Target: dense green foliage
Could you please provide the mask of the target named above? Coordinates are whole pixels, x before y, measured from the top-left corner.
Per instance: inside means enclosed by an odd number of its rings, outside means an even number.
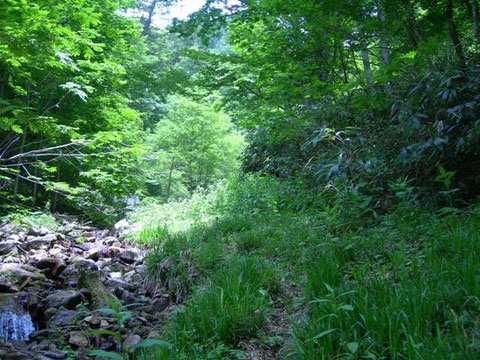
[[[478,0],[274,0],[206,1],[204,8],[165,30],[154,28],[156,10],[175,1],[91,0],[0,0],[0,214],[40,207],[79,213],[105,223],[124,213],[125,203],[142,201],[128,217],[137,227],[130,239],[149,248],[147,287],[162,289],[174,305],[159,333],[162,339],[138,350],[142,359],[236,359],[249,358],[322,359],[479,359],[479,205],[472,199],[479,194],[480,39]],[[25,215],[9,215],[22,221],[46,221],[52,218]],[[107,313],[121,317],[128,305],[115,304]],[[136,357],[125,352],[110,356]],[[107,355],[98,350],[90,355]]]
[[[297,184],[267,176],[252,176],[242,179],[233,179],[213,195],[178,205],[170,204],[170,216],[196,218],[194,226],[178,228],[174,223],[162,221],[145,208],[141,219],[152,221],[135,235],[155,248],[149,255],[149,267],[152,280],[179,301],[188,298],[165,326],[163,338],[175,347],[155,354],[154,359],[209,359],[242,358],[251,354],[278,354],[279,358],[295,359],[362,358],[380,359],[391,358],[424,359],[434,358],[473,359],[478,358],[477,321],[479,286],[478,231],[479,211],[477,203],[461,213],[450,208],[435,210],[415,205],[417,188],[397,188],[391,197],[396,209],[391,214],[374,219],[368,216],[358,217],[360,207],[367,214],[373,211],[359,202],[355,210],[349,211],[352,201],[343,189],[331,190],[316,198],[316,204],[302,210],[296,209],[308,195]],[[293,196],[284,196],[288,188]],[[204,216],[198,219],[199,209]]]
[[[249,145],[244,162],[246,171],[264,171],[283,177],[305,173],[311,182],[319,185],[336,178],[347,179],[359,186],[367,186],[370,193],[382,197],[388,189],[388,182],[407,176],[426,189],[439,189],[432,181],[440,164],[459,175],[454,182],[467,195],[478,192],[478,175],[475,171],[478,148],[478,10],[477,1],[401,1],[379,0],[331,1],[241,1],[224,14],[211,2],[178,30],[185,32],[200,24],[204,37],[216,29],[211,23],[227,27],[231,53],[193,52],[192,57],[203,61],[203,70],[195,83],[207,88],[222,91],[224,104],[239,125],[249,130]]]
[[[215,110],[213,101],[194,102],[186,99],[174,98],[167,100],[168,95],[180,90],[184,80],[195,71],[191,60],[182,58],[181,49],[197,42],[180,42],[175,36],[147,26],[145,17],[140,20],[125,15],[127,9],[138,6],[141,10],[148,4],[125,0],[110,0],[100,1],[80,0],[71,2],[6,0],[0,3],[0,132],[0,197],[5,211],[19,205],[48,206],[82,212],[102,222],[115,215],[119,200],[133,194],[139,196],[160,195],[167,200],[170,195],[185,196],[196,188],[205,187],[235,169],[242,142],[241,136],[236,134],[227,116]],[[155,0],[154,7],[167,2]],[[174,131],[175,141],[168,136]],[[183,125],[176,123],[181,118]]]

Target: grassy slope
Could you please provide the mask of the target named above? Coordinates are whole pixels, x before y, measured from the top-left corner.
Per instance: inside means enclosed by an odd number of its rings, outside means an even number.
[[[163,331],[164,338],[174,344],[176,350],[160,352],[145,357],[159,359],[203,359],[248,358],[335,359],[475,359],[479,357],[479,303],[480,239],[479,231],[480,207],[474,206],[460,214],[437,216],[431,211],[403,202],[394,213],[376,220],[374,224],[356,219],[354,212],[342,212],[339,208],[324,206],[322,210],[300,212],[278,209],[277,199],[264,193],[261,205],[252,205],[237,187],[235,200],[222,210],[221,215],[180,232],[170,233],[162,227],[149,227],[140,236],[142,240],[162,244],[150,253],[149,262],[153,277],[183,304],[171,316]],[[254,184],[259,196],[262,187]]]

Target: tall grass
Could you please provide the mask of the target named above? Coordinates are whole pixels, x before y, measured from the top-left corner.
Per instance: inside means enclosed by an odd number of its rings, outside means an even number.
[[[151,359],[231,359],[245,357],[246,348],[269,347],[260,340],[273,334],[266,324],[279,320],[279,306],[289,313],[291,342],[281,346],[290,349],[281,356],[293,359],[474,359],[480,358],[480,205],[475,205],[462,211],[436,211],[418,206],[410,199],[401,199],[395,211],[383,217],[373,216],[372,210],[367,209],[368,199],[358,194],[356,198],[339,191],[338,196],[327,194],[315,200],[318,206],[296,211],[291,198],[281,200],[284,184],[276,188],[278,180],[258,177],[253,180],[248,178],[237,186],[228,185],[228,193],[213,201],[209,220],[197,222],[180,232],[161,225],[154,248],[149,255],[149,266],[152,274],[163,273],[163,279],[175,279],[184,289],[180,304],[163,331],[163,337],[176,346],[173,351],[161,350]],[[252,196],[241,202],[249,190],[255,193],[259,189],[268,193],[257,204]]]

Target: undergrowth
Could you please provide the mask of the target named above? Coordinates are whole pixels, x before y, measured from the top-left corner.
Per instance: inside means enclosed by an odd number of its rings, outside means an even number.
[[[175,296],[178,305],[162,331],[162,338],[173,345],[173,349],[158,349],[149,359],[246,359],[251,349],[274,352],[280,358],[299,359],[477,359],[480,355],[479,321],[480,301],[480,236],[479,232],[480,206],[475,204],[463,210],[425,208],[416,201],[415,188],[403,188],[392,195],[395,210],[384,216],[377,215],[368,204],[370,200],[354,189],[329,188],[324,193],[315,195],[309,208],[297,209],[294,193],[306,197],[298,183],[290,188],[292,196],[286,196],[278,179],[257,176],[233,181],[220,190],[215,201],[209,198],[210,213],[208,221],[201,221],[180,231],[159,223],[159,236],[146,240],[152,247],[148,260],[151,279]],[[290,335],[278,344],[269,343],[265,338],[279,338],[268,325],[286,316],[279,311],[279,306],[287,313]],[[254,194],[243,202],[247,190]],[[299,294],[294,294],[291,288],[299,288]],[[154,223],[154,217],[145,222]]]

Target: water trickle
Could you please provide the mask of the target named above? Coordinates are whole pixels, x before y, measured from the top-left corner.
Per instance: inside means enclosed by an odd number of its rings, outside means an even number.
[[[0,337],[7,341],[20,341],[27,340],[30,334],[34,332],[35,330],[32,320],[29,314],[19,315],[13,312],[9,311],[4,311],[0,310]]]
[[[35,328],[29,313],[23,310],[23,308],[20,304],[16,303],[16,299],[10,297],[1,299],[0,300],[0,339],[7,341],[23,341],[28,339],[29,335],[35,331]]]

